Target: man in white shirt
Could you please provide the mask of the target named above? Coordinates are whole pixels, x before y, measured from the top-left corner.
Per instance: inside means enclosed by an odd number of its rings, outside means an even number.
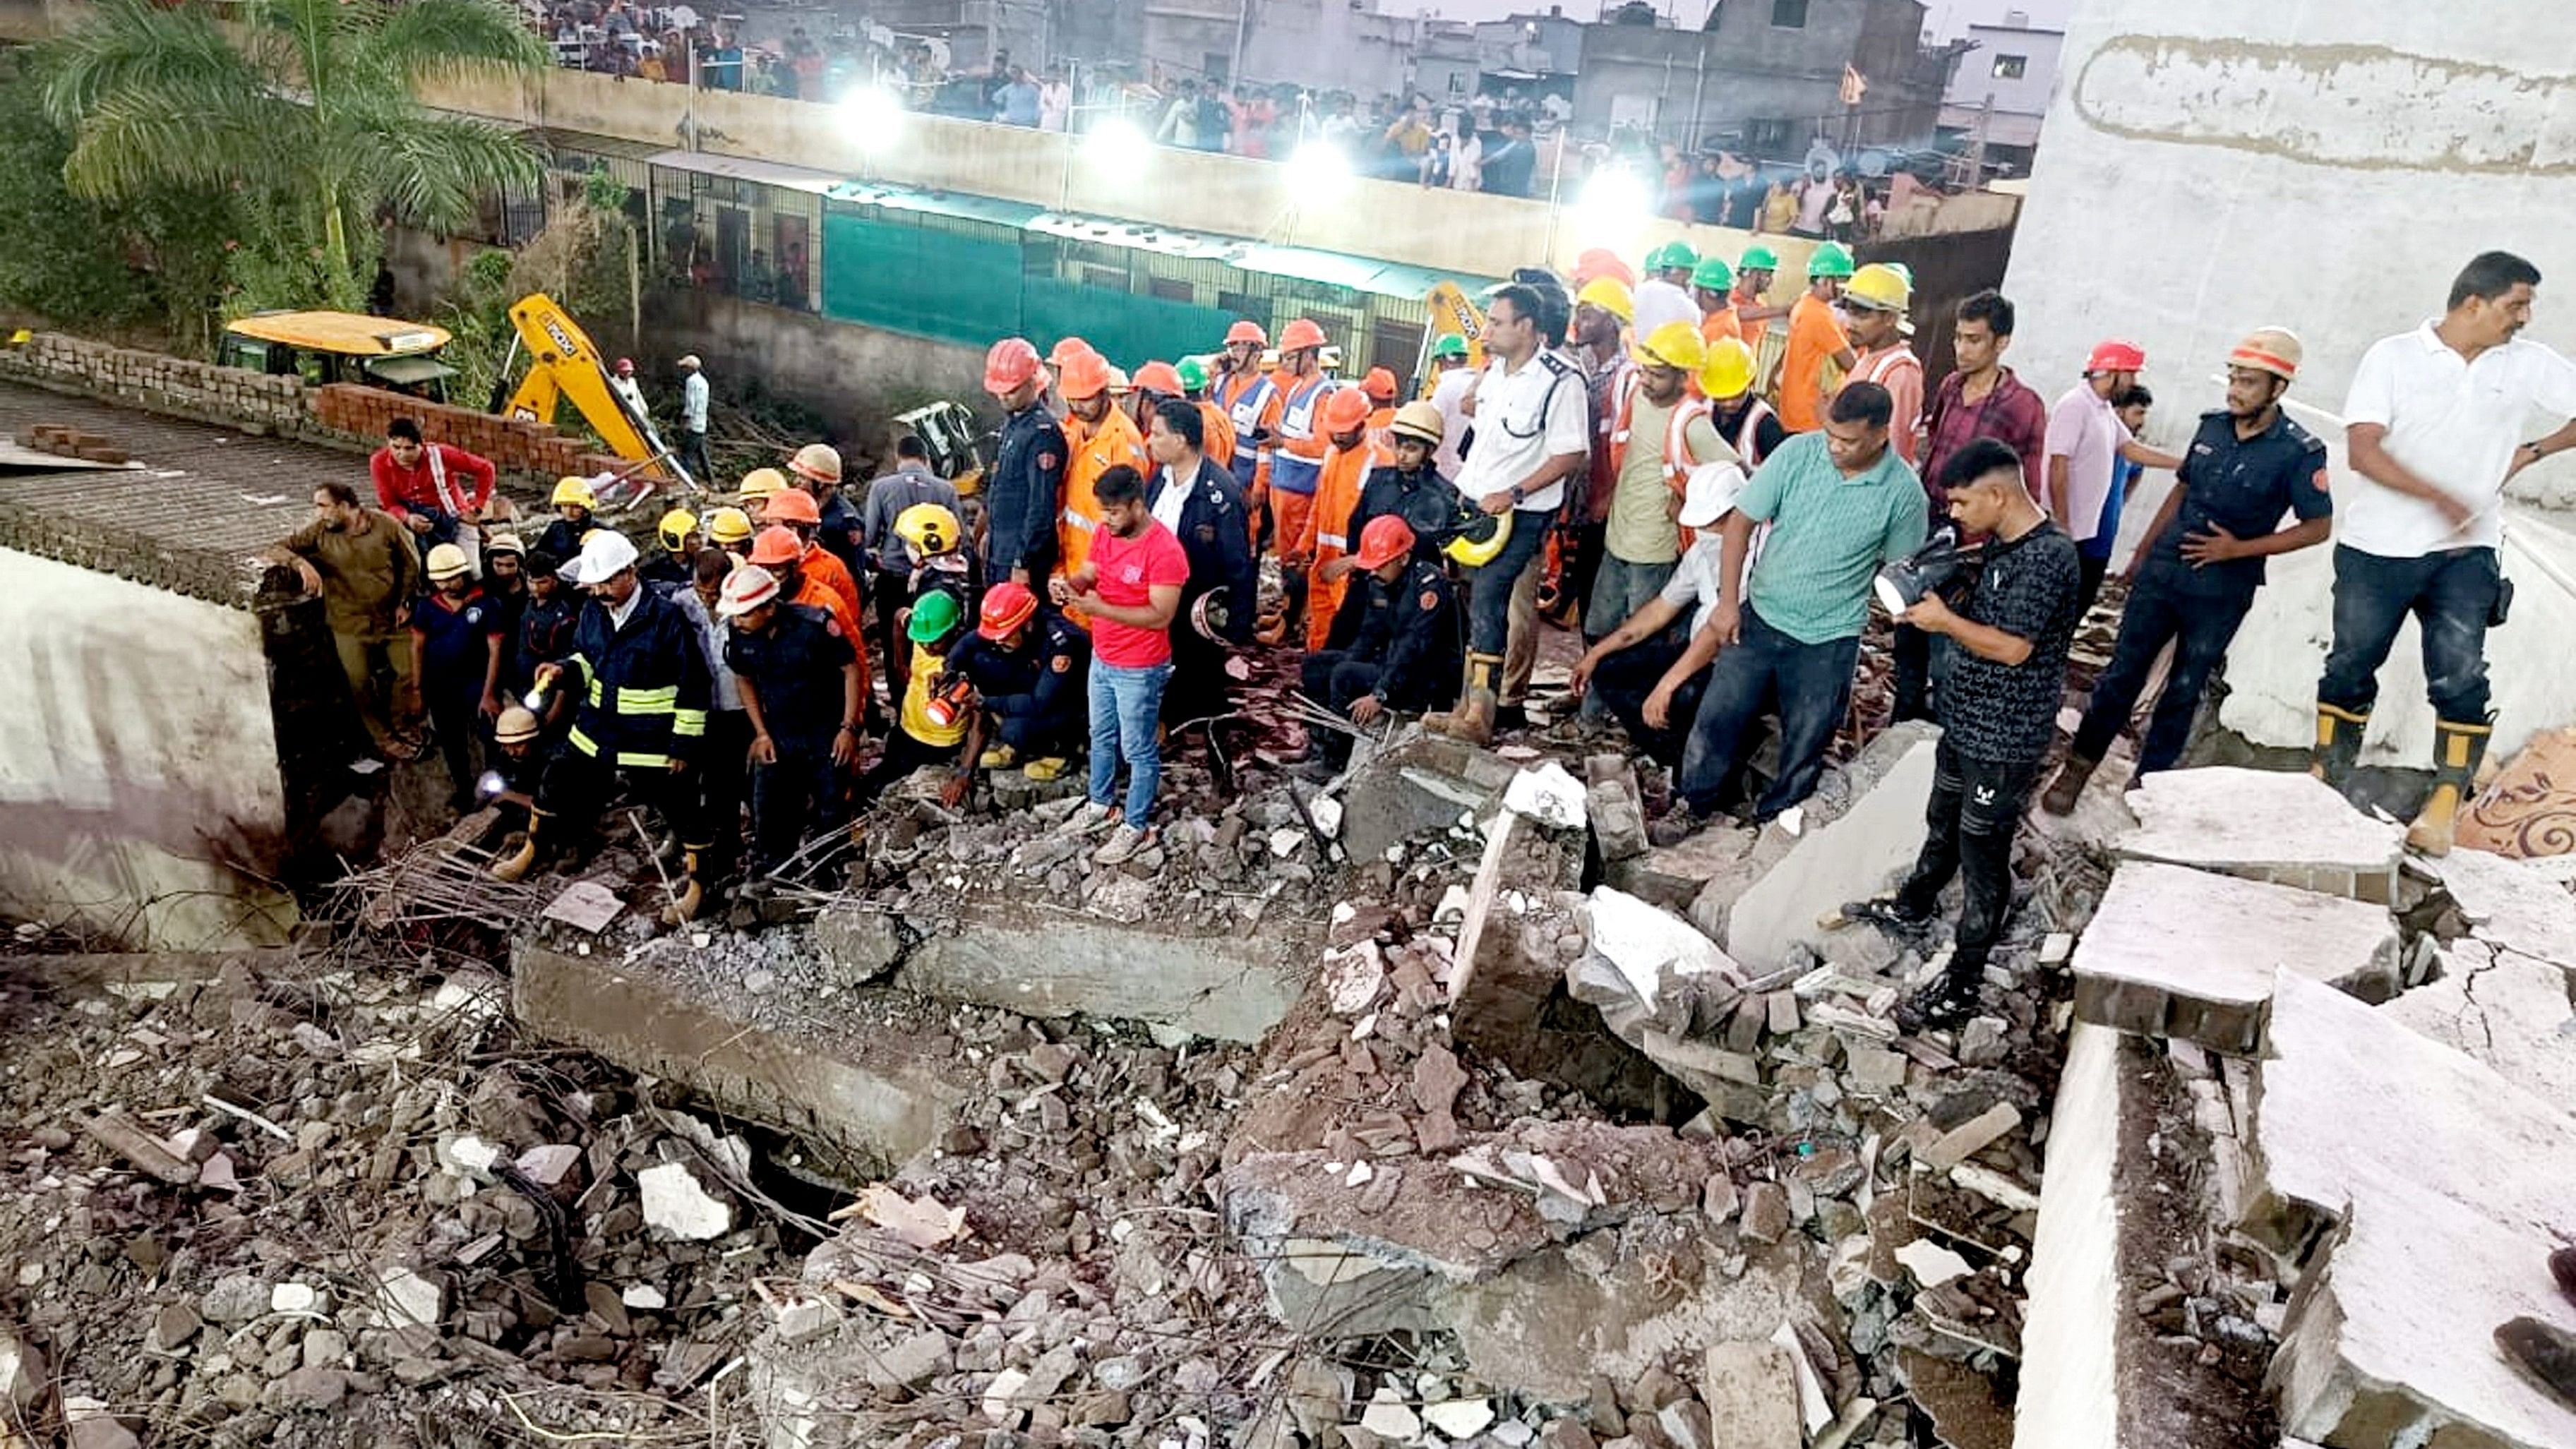
[[[1485,346],[1488,359],[1469,404],[1476,429],[1475,444],[1453,482],[1468,506],[1510,521],[1510,535],[1494,558],[1467,571],[1469,630],[1466,691],[1460,708],[1425,720],[1433,727],[1480,744],[1491,742],[1516,584],[1536,560],[1564,500],[1566,480],[1581,477],[1590,460],[1589,403],[1585,381],[1576,366],[1546,346],[1541,317],[1546,304],[1534,287],[1516,282],[1498,289],[1490,306]]]
[[[1479,372],[1468,366],[1468,348],[1464,337],[1453,332],[1440,336],[1433,346],[1432,361],[1436,379],[1429,401],[1439,410],[1443,424],[1443,438],[1432,456],[1435,467],[1444,478],[1455,478],[1462,468],[1466,439],[1470,424],[1464,412],[1465,400],[1472,390]]]
[[[693,353],[680,358],[676,364],[682,375],[682,437],[679,464],[703,487],[713,488],[713,468],[707,449],[711,389],[703,374],[701,359]]]
[[[1715,632],[1706,629],[1722,599],[1723,536],[1719,526],[1748,481],[1740,466],[1733,461],[1710,461],[1689,470],[1686,497],[1675,521],[1698,534],[1663,587],[1587,650],[1572,670],[1574,692],[1599,696],[1601,710],[1618,720],[1641,751],[1677,771],[1690,722],[1694,719],[1720,644]],[[1676,641],[1672,627],[1689,611],[1687,642]]]
[[[2347,455],[2358,484],[2337,506],[2333,640],[2318,689],[2318,733],[2312,773],[2341,789],[2356,760],[2377,691],[2376,677],[2406,616],[2415,615],[2421,628],[2428,696],[2438,716],[2434,790],[2407,835],[2410,846],[2430,856],[2449,852],[2456,812],[2473,781],[2492,730],[2483,643],[2510,596],[2499,570],[2503,486],[2518,471],[2576,441],[2576,362],[2519,334],[2530,321],[2539,271],[2520,256],[2489,251],[2474,258],[2453,282],[2444,317],[2374,344],[2355,373],[2346,403]],[[2524,438],[2546,419],[2563,424],[2534,442]]]

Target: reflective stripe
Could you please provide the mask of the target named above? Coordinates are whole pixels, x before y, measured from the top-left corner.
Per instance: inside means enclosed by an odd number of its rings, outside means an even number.
[[[617,694],[617,712],[621,714],[666,714],[676,707],[678,696],[677,685],[651,689],[621,687]]]
[[[1318,547],[1327,547],[1347,551],[1348,544],[1346,535],[1318,533],[1317,538]]]
[[[691,738],[704,736],[706,723],[706,712],[702,710],[679,709],[674,712],[672,730],[674,736]]]
[[[1320,485],[1323,460],[1305,457],[1283,450],[1270,457],[1270,483],[1275,490],[1294,495],[1313,495]]]
[[[587,756],[596,757],[599,753],[598,744],[576,725],[568,732],[568,740],[574,747]]]
[[[1067,507],[1062,514],[1063,520],[1066,524],[1084,532],[1093,532],[1096,527],[1095,521],[1081,514],[1071,507]]]
[[[620,768],[667,768],[671,762],[670,756],[661,753],[620,751],[613,762]]]

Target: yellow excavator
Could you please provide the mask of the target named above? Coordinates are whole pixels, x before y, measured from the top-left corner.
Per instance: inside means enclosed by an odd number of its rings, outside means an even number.
[[[525,350],[528,369],[505,399],[496,397],[493,410],[514,417],[553,424],[560,403],[568,398],[609,450],[632,465],[598,485],[604,504],[615,495],[615,510],[629,509],[653,494],[663,482],[675,482],[692,493],[704,492],[660,438],[632,384],[622,386],[591,339],[558,303],[540,292],[521,298],[507,312],[515,333],[495,388],[509,387]]]

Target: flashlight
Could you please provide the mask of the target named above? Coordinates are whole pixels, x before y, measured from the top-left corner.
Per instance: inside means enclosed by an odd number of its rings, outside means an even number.
[[[1955,528],[1946,524],[1934,531],[1923,546],[1910,556],[1881,567],[1873,581],[1873,592],[1890,616],[1899,616],[1926,596],[1945,586],[1957,576],[1962,566]]]

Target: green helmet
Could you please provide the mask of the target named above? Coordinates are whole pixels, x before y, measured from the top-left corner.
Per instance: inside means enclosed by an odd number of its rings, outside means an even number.
[[[1184,392],[1202,392],[1209,384],[1210,380],[1205,366],[1195,358],[1181,360],[1175,369]]]
[[[1432,356],[1436,359],[1466,359],[1469,355],[1468,344],[1462,335],[1455,333],[1444,333],[1435,340],[1432,347]]]
[[[1747,248],[1738,261],[1738,269],[1746,271],[1776,271],[1778,267],[1777,254],[1767,246],[1755,245]]]
[[[1694,249],[1686,242],[1672,241],[1655,248],[1645,259],[1645,269],[1650,272],[1658,272],[1674,268],[1691,268],[1697,265],[1699,258]]]
[[[1694,287],[1721,293],[1730,291],[1734,283],[1733,269],[1721,258],[1712,255],[1701,259],[1693,270],[1691,281]]]
[[[1806,273],[1809,278],[1850,278],[1856,269],[1855,259],[1849,249],[1839,242],[1827,241],[1818,244],[1809,258]]]
[[[943,589],[932,589],[922,595],[914,604],[906,630],[907,638],[923,646],[935,643],[955,630],[961,618],[961,607],[955,595]]]

